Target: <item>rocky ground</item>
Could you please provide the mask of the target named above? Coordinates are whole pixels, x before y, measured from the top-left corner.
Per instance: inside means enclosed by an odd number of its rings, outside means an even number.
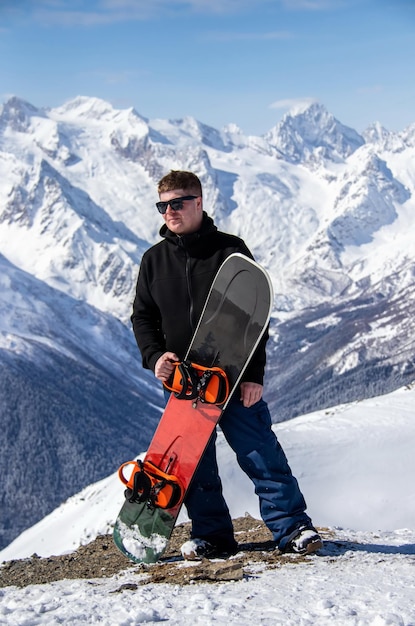
[[[238,580],[255,568],[277,567],[290,560],[300,561],[303,557],[296,555],[283,555],[275,549],[270,533],[262,522],[247,515],[234,521],[235,532],[240,548],[238,554],[228,560],[202,560],[185,567],[180,552],[180,547],[189,537],[190,525],[186,524],[176,527],[163,560],[153,565],[137,565],[131,562],[117,550],[110,535],[100,536],[90,543],[80,547],[74,552],[66,555],[43,558],[34,555],[30,558],[5,562],[0,568],[0,587],[14,585],[22,587],[32,584],[40,584],[65,579],[89,579],[107,577],[125,570],[132,570],[145,575],[137,577],[137,586],[149,583],[169,583],[183,585],[200,581]]]

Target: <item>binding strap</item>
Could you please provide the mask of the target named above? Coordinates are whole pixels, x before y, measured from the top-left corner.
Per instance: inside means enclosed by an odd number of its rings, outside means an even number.
[[[166,509],[176,506],[182,499],[184,494],[184,490],[179,480],[176,476],[165,473],[149,461],[129,461],[121,465],[118,471],[119,478],[126,487],[125,496],[128,501],[132,503],[146,503],[150,507],[155,507]],[[133,465],[133,469],[129,480],[124,475],[124,468],[129,465]]]
[[[224,403],[227,399],[229,395],[229,384],[228,379],[225,373],[222,369],[217,367],[211,368],[204,368],[195,364],[192,365],[201,372],[198,389],[199,399],[203,402],[219,405]]]
[[[182,362],[173,362],[174,370],[169,380],[163,384],[168,389],[173,392],[177,399],[188,399],[192,400],[197,398],[202,402],[219,405],[224,403],[228,399],[229,393],[229,384],[228,379],[224,370],[218,367],[207,367],[188,361]]]
[[[178,399],[187,399],[192,400],[198,397],[198,389],[199,377],[197,373],[193,368],[191,363],[187,361],[182,362],[173,362],[174,370],[168,381],[163,384],[169,390],[173,392]]]

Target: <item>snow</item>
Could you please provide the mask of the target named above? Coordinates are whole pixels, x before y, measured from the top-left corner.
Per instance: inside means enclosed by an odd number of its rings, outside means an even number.
[[[45,624],[52,626],[59,624],[101,624],[105,626],[136,626],[161,622],[180,626],[220,624],[250,625],[319,626],[335,624],[345,626],[413,626],[415,618],[414,599],[413,556],[408,555],[406,546],[399,545],[400,540],[413,542],[414,535],[387,539],[365,536],[361,551],[346,550],[337,558],[317,557],[302,565],[287,564],[276,570],[258,573],[250,578],[236,583],[204,584],[181,587],[174,585],[150,585],[138,587],[136,591],[115,592],[122,585],[137,584],[137,576],[133,574],[122,574],[107,580],[81,581],[64,581],[50,585],[32,586],[18,592],[5,589],[1,598],[0,623],[15,626]]]
[[[309,504],[309,512],[327,540],[321,553],[298,563],[288,562],[275,569],[267,570],[256,564],[243,580],[235,582],[202,583],[185,586],[145,583],[145,575],[130,570],[106,579],[61,581],[46,585],[32,585],[22,589],[11,587],[0,589],[0,624],[33,626],[40,624],[102,624],[110,626],[129,626],[162,622],[183,626],[198,624],[272,625],[415,626],[415,507],[413,442],[415,435],[414,405],[415,387],[401,389],[391,394],[306,415],[273,427],[279,438]],[[122,501],[123,487],[115,474],[74,496],[43,520],[25,532],[0,553],[0,560],[25,557],[35,552],[45,555],[67,552],[109,530]],[[219,462],[225,492],[233,518],[248,513],[258,518],[257,500],[249,481],[238,467],[221,434],[218,439]]]

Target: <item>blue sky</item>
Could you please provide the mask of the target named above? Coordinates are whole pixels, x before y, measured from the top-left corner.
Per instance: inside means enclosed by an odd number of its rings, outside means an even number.
[[[290,103],[305,99],[317,99],[341,121],[361,132],[371,122],[378,121],[391,130],[401,130],[415,120],[415,0],[0,0],[0,96],[2,101],[14,94],[38,106],[57,106],[78,95],[96,96],[108,100],[117,108],[134,107],[144,117],[180,118],[189,115],[217,128],[234,121],[247,134],[264,134],[279,121]]]

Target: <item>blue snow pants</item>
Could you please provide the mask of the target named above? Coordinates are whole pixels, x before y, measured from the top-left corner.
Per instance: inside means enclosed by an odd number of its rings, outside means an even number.
[[[292,473],[283,450],[271,428],[271,417],[266,402],[261,400],[251,407],[245,408],[236,393],[231,400],[220,421],[220,427],[228,443],[236,454],[239,465],[252,481],[259,499],[260,511],[263,520],[272,533],[277,544],[282,550],[295,529],[303,525],[311,525],[311,520],[305,512],[306,504],[295,477]],[[216,430],[212,436],[190,486],[184,502],[189,516],[192,522],[192,537],[205,539],[223,545],[234,543],[233,525],[229,511],[222,492],[222,486],[218,471],[215,442]]]

